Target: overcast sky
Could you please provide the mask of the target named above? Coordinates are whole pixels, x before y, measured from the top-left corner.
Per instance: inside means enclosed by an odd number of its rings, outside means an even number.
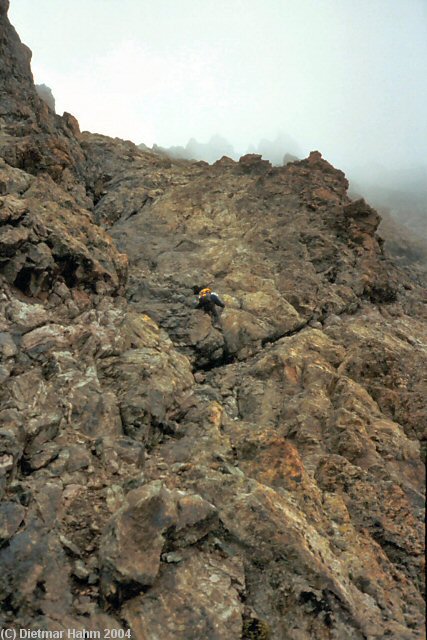
[[[316,148],[336,166],[347,171],[360,165],[378,163],[390,168],[427,162],[427,0],[11,0],[10,18],[20,36],[33,52],[32,67],[36,82],[51,86],[59,113],[69,111],[78,118],[81,128],[152,145],[184,145],[191,136],[203,142],[218,132],[227,139],[242,153],[263,137],[273,138],[280,131],[294,138],[302,156]]]

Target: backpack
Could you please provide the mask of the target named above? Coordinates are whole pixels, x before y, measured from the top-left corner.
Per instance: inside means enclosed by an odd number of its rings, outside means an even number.
[[[199,300],[209,299],[212,292],[213,291],[209,288],[203,288],[199,293]]]

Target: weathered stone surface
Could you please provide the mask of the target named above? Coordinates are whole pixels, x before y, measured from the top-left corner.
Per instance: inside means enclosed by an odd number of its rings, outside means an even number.
[[[167,429],[170,417],[177,411],[180,403],[192,387],[193,378],[187,358],[178,354],[173,348],[172,344],[148,317],[137,314],[128,314],[121,328],[123,339],[122,352],[119,356],[104,357],[100,363],[101,380],[105,386],[113,388],[119,400],[121,416],[125,433],[135,439],[147,442],[152,438],[156,428]],[[161,343],[163,349],[158,349]]]
[[[4,502],[0,504],[0,544],[1,544],[10,539],[17,531],[24,519],[25,515],[25,509],[20,504],[12,502]]]
[[[175,530],[172,534],[172,539],[174,539],[177,547],[183,547],[195,543],[206,535],[213,529],[215,529],[218,523],[218,514],[216,508],[211,504],[207,502],[197,495],[185,495],[177,497],[177,502],[178,518]]]
[[[81,176],[84,165],[84,155],[75,137],[75,133],[65,118],[55,115],[38,95],[34,85],[30,65],[32,52],[21,43],[16,32],[10,24],[7,15],[8,3],[4,3],[0,15],[0,89],[2,96],[2,102],[0,110],[0,153],[8,164],[32,174],[47,172],[83,201],[84,191],[75,179]]]
[[[7,359],[13,357],[17,352],[17,348],[15,343],[12,337],[9,333],[0,332],[0,355],[1,359]]]
[[[91,223],[88,212],[83,209],[48,177],[41,177],[36,179],[22,197],[21,205],[29,211],[17,222],[18,226],[0,225],[0,244],[2,256],[0,262],[0,269],[9,283],[13,284],[25,294],[29,294],[34,297],[47,298],[57,283],[63,283],[68,287],[78,286],[104,294],[118,291],[125,281],[127,269],[127,257],[117,252],[108,236],[104,234]]]
[[[177,522],[177,514],[176,505],[169,491],[164,488],[161,483],[152,483],[146,486],[133,490],[127,498],[127,503],[114,517],[102,539],[100,549],[100,562],[102,573],[102,588],[104,595],[108,598],[120,597],[117,593],[117,586],[122,585],[130,589],[136,584],[142,587],[152,585],[159,571],[161,554],[165,541],[164,533]]]
[[[195,640],[201,638],[212,640],[221,640],[226,637],[232,640],[241,638],[243,606],[238,593],[244,589],[244,575],[242,567],[219,556],[190,553],[186,553],[180,565],[169,565],[163,568],[156,586],[150,592],[149,597],[143,596],[130,601],[123,609],[125,618],[135,637],[156,640]]]
[[[25,333],[28,331],[48,323],[49,319],[49,312],[40,304],[31,304],[25,303],[18,299],[13,299],[6,307],[6,316],[9,321],[13,323],[18,331]]]
[[[3,570],[0,581],[0,596],[3,602],[6,600],[12,610],[22,609],[28,620],[37,613],[41,612],[45,615],[57,618],[69,610],[71,603],[71,595],[68,582],[68,573],[62,549],[53,534],[48,533],[40,521],[34,521],[29,523],[23,531],[19,531],[12,539],[9,545],[0,551],[0,561]]]
[[[313,151],[307,159],[276,167],[251,154],[236,162],[226,158],[212,165],[171,159],[128,142],[81,132],[72,115],[57,116],[38,98],[29,68],[30,54],[7,22],[7,1],[0,1],[0,367],[0,625],[45,630],[131,629],[134,639],[333,638],[419,640],[424,629],[424,469],[427,351],[424,270],[410,266],[400,268],[385,253],[378,214],[364,201],[350,199],[346,177]],[[211,284],[227,303],[217,322],[193,307],[194,287]]]
[[[199,496],[168,491],[159,480],[128,492],[124,504],[113,517],[102,537],[100,547],[101,589],[106,599],[121,601],[136,589],[153,585],[159,572],[162,552],[169,538],[169,544],[174,544],[178,547],[184,547],[195,543],[206,535],[218,524],[216,509]]]

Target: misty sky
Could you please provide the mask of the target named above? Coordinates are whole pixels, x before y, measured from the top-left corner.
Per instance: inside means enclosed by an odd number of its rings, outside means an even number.
[[[229,140],[242,153],[263,137],[273,138],[281,131],[295,139],[300,156],[316,148],[336,166],[346,171],[365,164],[379,163],[389,168],[427,163],[427,0],[12,0],[9,15],[22,40],[32,49],[34,81],[51,86],[59,113],[69,111],[77,117],[82,128],[151,145],[185,145],[191,136],[205,142],[216,132]]]

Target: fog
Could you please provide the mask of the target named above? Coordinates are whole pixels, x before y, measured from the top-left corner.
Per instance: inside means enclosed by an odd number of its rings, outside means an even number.
[[[36,85],[35,84],[37,93],[42,100],[44,100],[51,110],[55,113],[55,99],[52,92],[51,88],[44,84],[40,84]]]
[[[289,135],[279,132],[273,140],[264,138],[255,144],[250,143],[244,151],[236,151],[232,144],[219,134],[214,135],[206,142],[200,142],[193,138],[190,139],[185,146],[179,146],[163,147],[160,145],[154,144],[152,148],[156,151],[163,153],[173,158],[181,158],[191,160],[203,160],[207,162],[212,163],[224,156],[237,160],[244,154],[251,153],[262,155],[263,158],[269,160],[274,166],[280,166],[288,162],[302,157],[302,153],[297,144]],[[144,142],[142,146],[146,146]]]
[[[413,213],[403,213],[408,207],[422,215],[423,184],[427,183],[427,2],[423,0],[159,0],[60,0],[12,0],[9,15],[22,39],[32,50],[35,81],[52,87],[58,113],[73,112],[84,129],[171,149],[170,153],[212,162],[223,154],[236,158],[249,151],[258,153],[280,165],[285,154],[302,158],[314,149],[347,174],[359,191],[383,196],[408,221]],[[394,206],[403,197],[403,206]]]

